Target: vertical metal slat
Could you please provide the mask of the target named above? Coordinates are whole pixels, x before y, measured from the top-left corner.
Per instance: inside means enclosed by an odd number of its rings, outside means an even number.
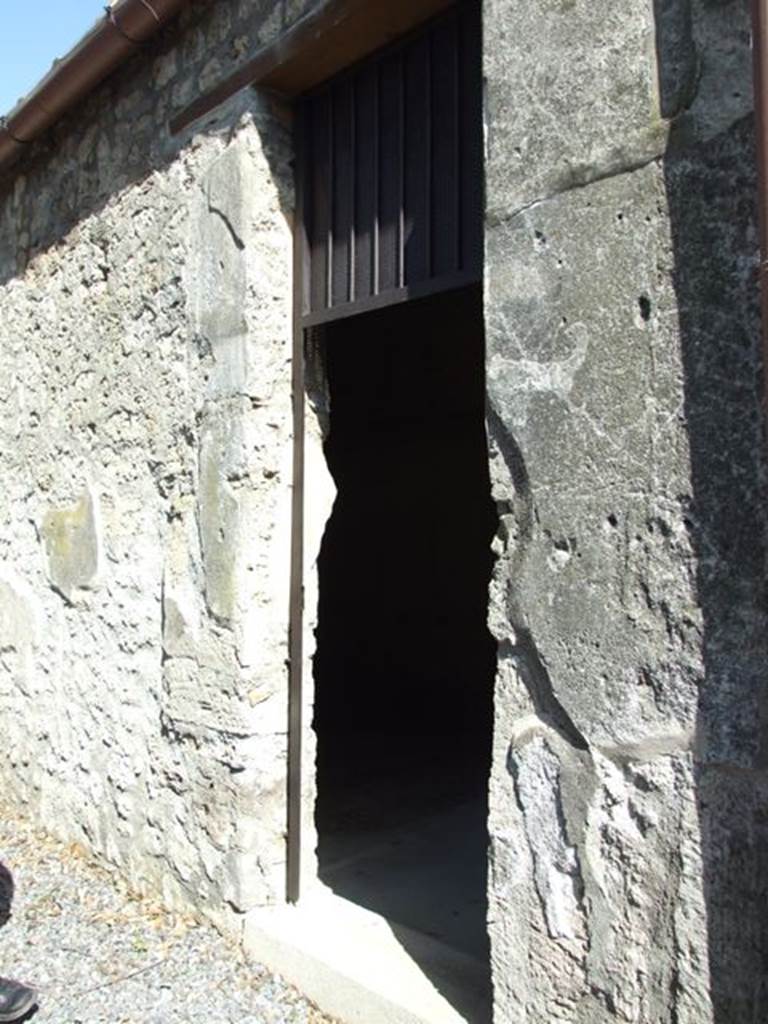
[[[332,191],[333,200],[332,223],[332,268],[330,306],[335,307],[349,301],[350,287],[350,238],[353,210],[351,187],[353,176],[354,153],[352,146],[351,121],[352,95],[350,81],[342,81],[333,91],[332,107],[333,111],[333,157],[334,177]]]
[[[327,99],[328,121],[327,127],[328,175],[327,184],[328,220],[326,254],[325,307],[330,309],[333,304],[333,261],[334,239],[334,195],[335,175],[334,146],[334,113],[333,92],[329,90]]]
[[[464,99],[462,86],[464,74],[464,56],[466,45],[466,22],[460,13],[457,18],[456,47],[456,66],[455,87],[456,101],[457,175],[457,221],[456,225],[457,237],[456,242],[457,266],[458,270],[463,266],[464,246],[464,197],[466,148],[464,134]]]
[[[429,174],[424,172],[429,166],[429,126],[428,61],[429,47],[428,38],[420,38],[404,54],[404,137],[405,155],[404,192],[404,230],[406,234],[404,249],[405,264],[404,285],[412,285],[429,278]]]
[[[432,33],[427,37],[425,77],[426,75],[426,125],[425,130],[426,154],[424,171],[426,190],[425,212],[424,210],[425,222],[426,267],[427,277],[431,277],[433,272],[432,238],[433,226],[433,200],[432,177],[433,150],[432,141],[432,104],[433,100],[432,79]]]
[[[398,133],[399,151],[398,183],[399,187],[398,205],[397,240],[396,251],[397,255],[396,270],[397,287],[402,288],[405,283],[405,181],[406,155],[405,116],[405,63],[402,50],[399,55],[398,65],[398,115],[399,129]]]
[[[304,160],[308,180],[307,197],[312,196],[309,223],[310,241],[310,305],[313,313],[327,308],[328,243],[330,230],[329,204],[330,172],[328,146],[328,96],[326,91],[308,101],[306,110],[311,138],[311,148]]]
[[[458,270],[459,260],[457,248],[458,192],[458,156],[456,79],[457,75],[456,46],[457,25],[455,17],[438,24],[434,31],[432,57],[432,124],[433,128],[432,177],[433,206],[432,213],[432,271],[437,277]]]
[[[376,296],[380,291],[380,272],[379,261],[380,239],[380,148],[380,64],[377,60],[374,66],[374,72],[373,83],[374,87],[373,108],[373,168],[374,176],[373,199],[373,227],[372,250],[372,282],[371,295]]]
[[[309,179],[307,219],[311,236],[309,311],[315,322],[351,304],[364,309],[388,297],[403,299],[405,289],[417,288],[421,292],[467,283],[480,275],[482,263],[482,149],[479,3],[465,0],[421,33],[375,56],[359,68],[347,72],[302,102],[312,113],[312,150],[307,173]]]
[[[374,109],[375,99],[374,68],[369,66],[356,79],[354,111],[355,121],[354,139],[355,185],[354,217],[355,227],[355,263],[354,274],[356,299],[367,299],[373,294],[375,193],[375,174]]]
[[[479,277],[482,271],[483,249],[482,225],[483,211],[483,145],[482,122],[482,65],[480,6],[470,4],[461,11],[460,60],[461,134],[462,144],[460,157],[461,191],[461,270]]]
[[[380,68],[379,113],[379,273],[379,293],[398,288],[398,228],[401,211],[401,187],[399,179],[401,154],[400,137],[401,129],[399,88],[399,60],[397,55],[382,60]]]
[[[357,79],[355,78],[350,83],[349,125],[350,141],[350,161],[349,194],[350,215],[349,226],[349,271],[348,278],[349,282],[348,301],[353,302],[356,296],[356,249],[357,245],[356,236],[356,183],[358,166],[356,156],[356,111]]]

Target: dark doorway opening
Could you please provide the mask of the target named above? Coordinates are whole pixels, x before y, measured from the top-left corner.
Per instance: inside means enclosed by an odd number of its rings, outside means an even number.
[[[490,985],[486,929],[487,789],[490,766],[495,645],[487,630],[486,615],[496,516],[490,496],[484,418],[484,350],[481,289],[472,287],[340,320],[324,327],[323,352],[330,396],[330,426],[324,451],[338,490],[320,554],[314,726],[317,736],[317,820],[319,877],[338,894],[385,916],[405,946],[417,934],[477,964],[463,1008],[453,1001],[472,1022],[484,1020]],[[421,966],[442,991],[440,969],[425,961]]]

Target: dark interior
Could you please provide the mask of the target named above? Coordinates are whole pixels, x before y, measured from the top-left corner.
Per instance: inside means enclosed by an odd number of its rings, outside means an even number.
[[[324,538],[319,563],[320,596],[315,662],[319,864],[321,878],[340,894],[385,915],[392,922],[431,936],[487,963],[486,924],[487,788],[490,762],[495,646],[486,628],[487,596],[492,560],[490,545],[497,521],[490,495],[484,422],[484,347],[480,290],[472,287],[345,319],[326,327],[322,347],[330,394],[330,425],[325,452],[338,492]]]

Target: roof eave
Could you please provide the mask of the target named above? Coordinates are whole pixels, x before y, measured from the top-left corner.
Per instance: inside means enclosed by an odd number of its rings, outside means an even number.
[[[0,124],[0,176],[16,161],[26,147],[71,109],[175,15],[188,0],[152,0],[151,4],[145,0],[119,0],[89,32],[61,59],[55,62],[52,68],[33,90],[17,104]]]

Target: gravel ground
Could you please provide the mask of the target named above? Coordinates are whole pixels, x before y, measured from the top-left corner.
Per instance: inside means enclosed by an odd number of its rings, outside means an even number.
[[[285,981],[256,965],[245,963],[237,950],[210,927],[167,912],[157,904],[131,893],[116,874],[94,863],[81,848],[61,844],[0,806],[0,861],[8,870],[0,880],[0,897],[8,887],[9,872],[15,888],[11,919],[0,933],[0,974],[33,983],[40,993],[40,1007],[25,1019],[37,1024],[253,1024],[333,1024]],[[0,898],[0,925],[4,917]]]

